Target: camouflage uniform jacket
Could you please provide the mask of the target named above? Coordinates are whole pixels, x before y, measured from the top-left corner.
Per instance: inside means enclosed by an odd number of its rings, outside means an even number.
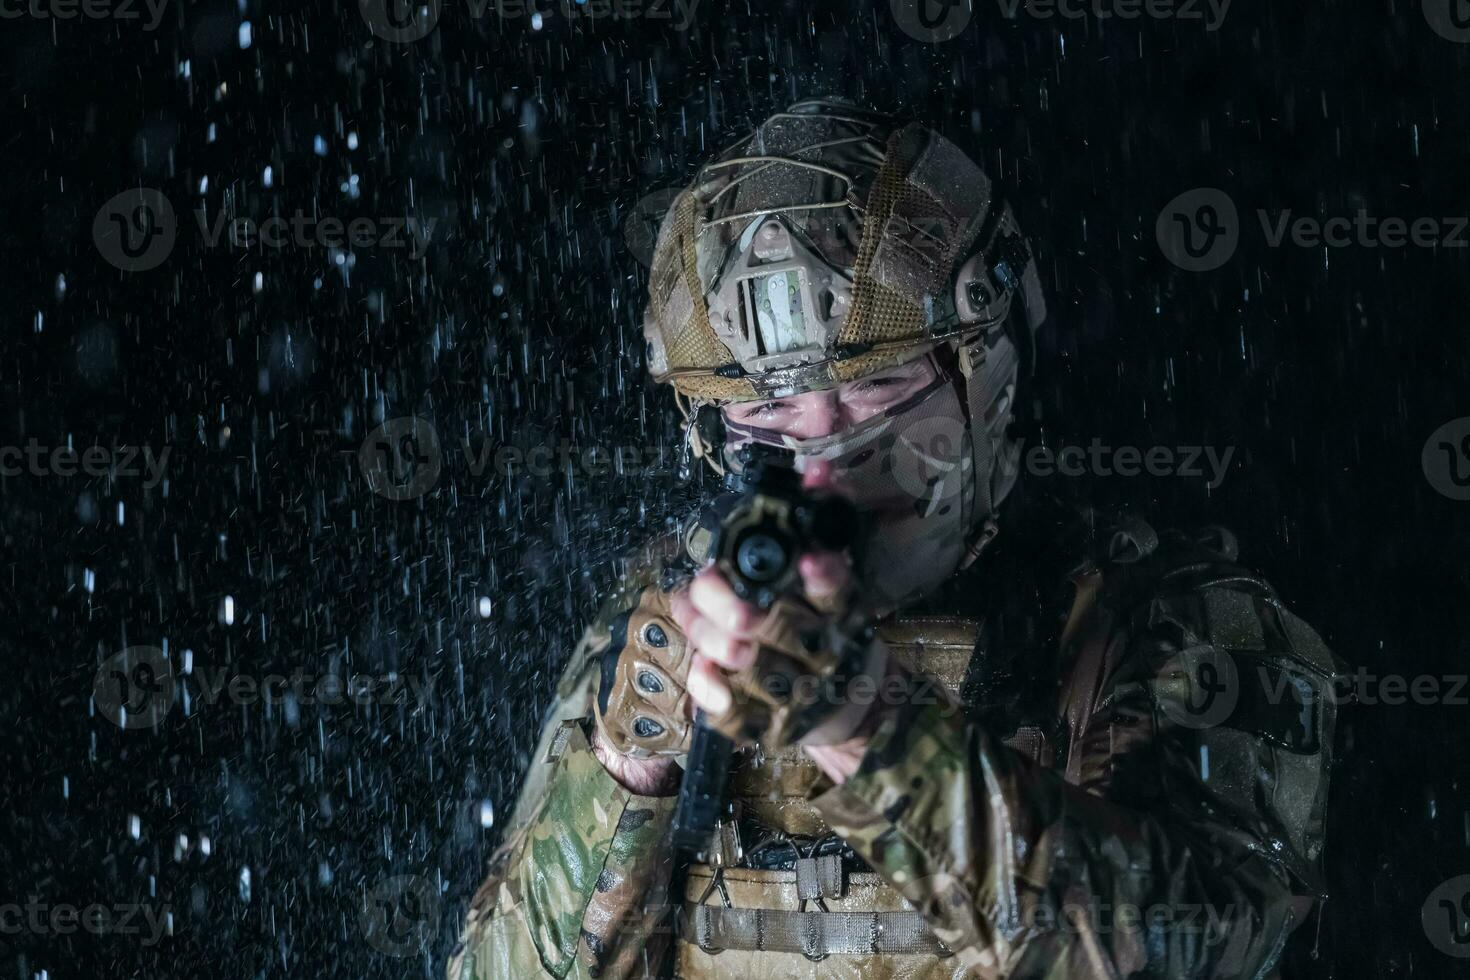
[[[936,703],[903,705],[883,721],[854,777],[812,793],[811,804],[858,855],[920,913],[934,935],[974,976],[1119,977],[1262,977],[1274,971],[1289,933],[1324,895],[1320,867],[1334,711],[1329,693],[1337,662],[1314,631],[1286,609],[1263,580],[1235,564],[1233,544],[1166,535],[1161,542],[1146,526],[1130,551],[1076,567],[1045,656],[1027,648],[1024,626],[983,630],[958,712]],[[670,969],[670,897],[680,869],[669,845],[673,799],[635,796],[607,775],[588,747],[597,650],[606,642],[606,619],[585,635],[562,682],[510,829],[471,905],[464,939],[448,966],[450,980],[661,975]],[[1041,606],[1034,593],[1002,587],[1017,578],[987,555],[995,574],[966,593],[1006,606]],[[603,613],[627,607],[649,571],[645,567]]]

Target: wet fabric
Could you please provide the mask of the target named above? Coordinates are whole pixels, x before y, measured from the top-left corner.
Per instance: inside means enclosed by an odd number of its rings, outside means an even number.
[[[838,788],[799,765],[765,764],[746,769],[737,792],[769,804],[761,818],[813,834],[836,833],[862,864],[848,875],[877,874],[870,902],[841,905],[848,918],[817,931],[845,950],[863,916],[916,911],[947,955],[891,951],[831,952],[803,976],[1237,977],[1270,975],[1290,932],[1323,894],[1321,860],[1335,707],[1327,692],[1339,668],[1316,632],[1292,614],[1261,578],[1184,537],[1162,535],[1157,554],[1128,564],[1080,565],[1070,607],[1054,611],[1059,641],[1026,652],[1053,686],[1024,692],[1034,704],[1056,698],[1030,725],[1013,731],[960,691],[953,701],[914,698],[890,715],[873,738],[857,773]],[[560,755],[534,764],[522,810],[535,814],[505,842],[476,901],[450,979],[666,976],[784,975],[782,967],[812,962],[803,952],[702,950],[675,923],[700,924],[696,905],[719,894],[675,895],[669,800],[631,797],[601,772],[583,737],[570,737]],[[731,906],[799,912],[808,887],[821,897],[834,890],[831,874],[773,880],[751,870],[730,890]],[[606,631],[594,625],[569,667],[555,713],[577,732],[587,720]],[[944,637],[938,670],[952,692],[965,671],[951,661],[958,621],[940,630],[931,610],[926,627],[910,634],[912,664],[925,669],[925,633]],[[1013,659],[986,644],[1020,634],[1014,627],[986,628],[987,611],[1011,605],[1001,596],[969,598],[980,660]],[[782,947],[801,938],[803,920],[747,912],[705,924],[705,936],[742,937],[747,924],[782,920]],[[1197,715],[1221,664],[1234,664],[1237,694],[1253,710]],[[1027,594],[1025,548],[1013,548],[1014,564],[995,577]],[[1270,691],[1313,691],[1311,713]],[[1291,733],[1292,718],[1310,717],[1311,739]],[[1205,650],[1212,671],[1192,670]]]

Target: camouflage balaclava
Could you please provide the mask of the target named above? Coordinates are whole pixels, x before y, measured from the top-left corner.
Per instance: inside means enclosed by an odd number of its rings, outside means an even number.
[[[752,440],[795,449],[799,467],[812,458],[832,461],[837,484],[870,515],[866,537],[855,549],[859,576],[879,607],[895,608],[935,586],[972,558],[995,533],[994,512],[1015,481],[1018,448],[1007,436],[1021,360],[1019,350],[1046,314],[1034,260],[1006,203],[995,199],[986,175],[946,138],[917,124],[904,125],[844,102],[817,100],[794,104],[704,166],[666,213],[655,247],[645,328],[654,379],[672,384],[691,421],[686,437],[694,451],[719,471],[736,465],[735,449]],[[903,403],[827,437],[804,440],[726,420],[724,436],[711,446],[695,421],[701,407],[767,400],[832,388],[920,358],[929,359],[936,379]]]

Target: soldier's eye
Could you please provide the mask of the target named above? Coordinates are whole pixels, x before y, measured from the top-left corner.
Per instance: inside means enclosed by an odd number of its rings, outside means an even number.
[[[641,716],[635,719],[633,727],[634,733],[641,738],[654,738],[663,733],[664,729],[662,725],[648,718]]]
[[[663,692],[664,687],[660,679],[653,673],[647,670],[638,672],[637,679],[637,684],[640,689],[646,693],[655,694]]]
[[[740,417],[742,421],[767,420],[778,416],[788,406],[785,401],[773,400],[746,408],[740,409]]]
[[[660,648],[666,647],[668,643],[667,636],[663,628],[656,623],[650,623],[644,629],[643,633],[644,641],[648,646]]]

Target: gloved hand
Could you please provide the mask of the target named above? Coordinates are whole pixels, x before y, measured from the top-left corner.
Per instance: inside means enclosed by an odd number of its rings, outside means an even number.
[[[688,685],[695,701],[705,709],[713,726],[741,743],[757,742],[772,752],[794,742],[810,748],[843,744],[861,734],[873,714],[873,686],[865,697],[853,697],[849,687],[859,677],[875,682],[884,678],[889,668],[888,650],[874,633],[852,588],[852,577],[845,558],[833,553],[810,553],[798,559],[804,587],[803,595],[782,597],[765,612],[738,598],[716,567],[707,568],[696,577],[687,593],[676,596],[671,604],[674,618],[692,640],[696,652]]]
[[[664,592],[652,585],[641,593],[637,605],[611,623],[611,642],[602,655],[602,671],[594,710],[600,731],[614,751],[634,759],[676,756],[687,752],[692,730],[692,712],[685,686],[692,659],[689,642],[669,611],[673,596],[682,592]]]

